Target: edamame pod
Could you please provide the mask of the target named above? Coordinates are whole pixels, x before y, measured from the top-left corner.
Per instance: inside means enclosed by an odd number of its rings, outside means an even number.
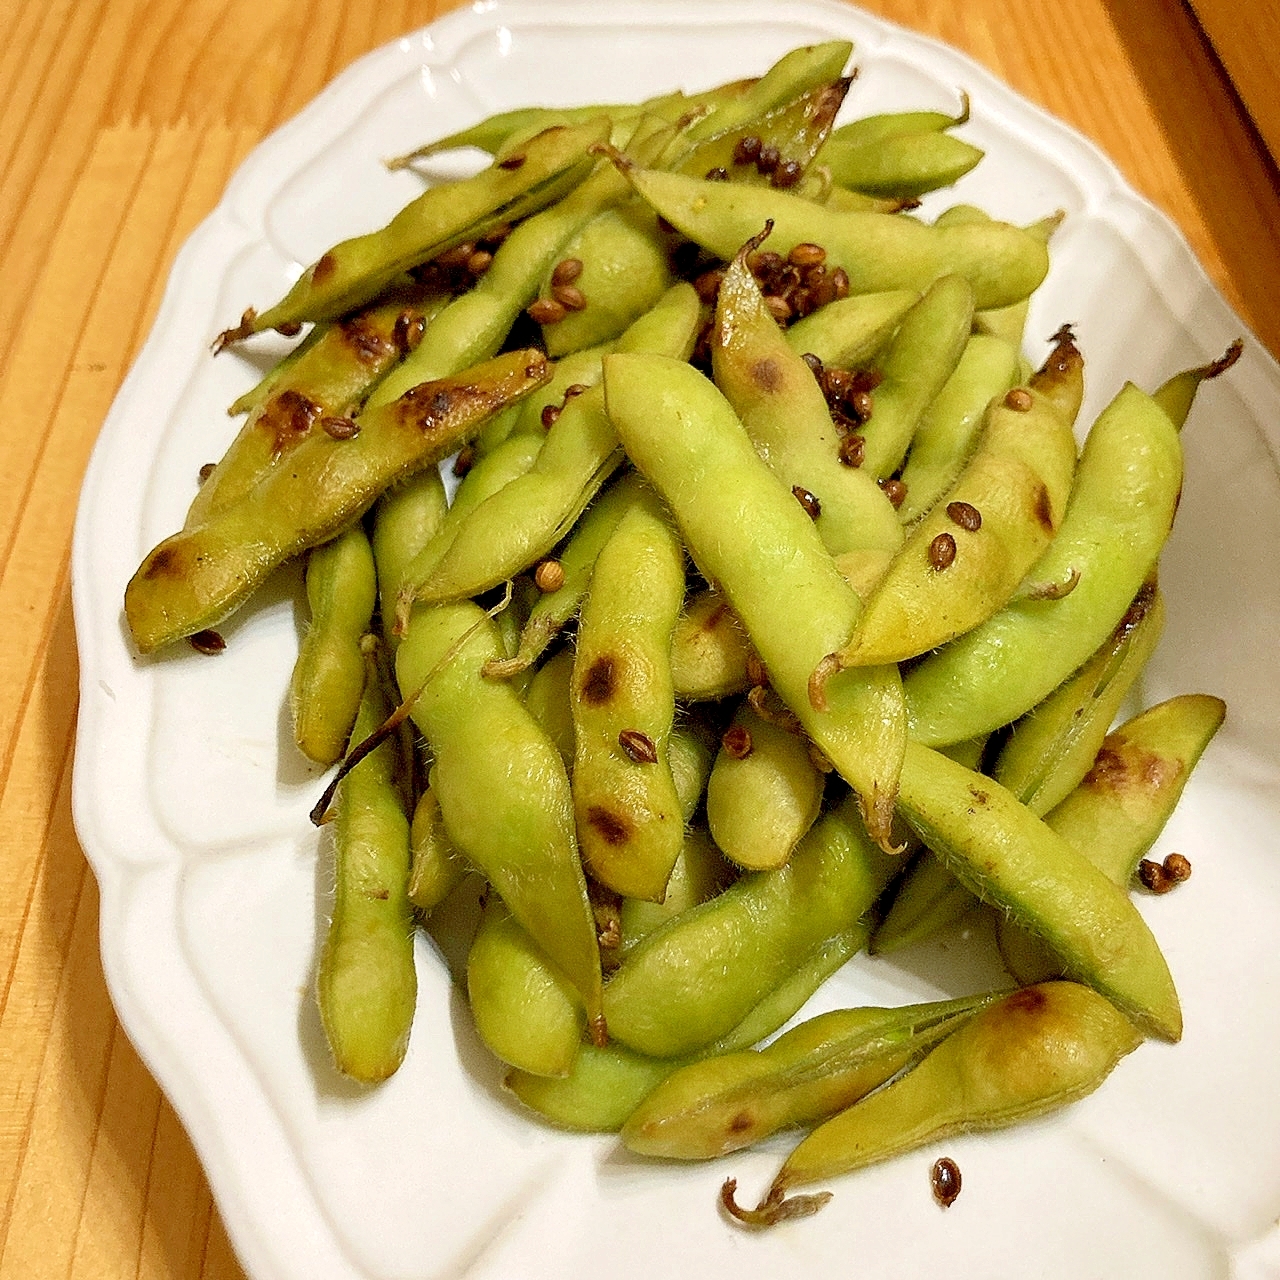
[[[410,827],[410,841],[411,857],[408,896],[414,908],[423,913],[431,913],[461,881],[466,871],[466,861],[453,845],[445,830],[438,799],[429,782],[415,805]]]
[[[333,764],[343,755],[358,711],[365,684],[365,660],[360,642],[369,628],[376,603],[376,577],[373,554],[362,526],[357,523],[309,554],[306,572],[306,591],[311,620],[301,642],[290,685],[290,706],[296,744],[308,758],[323,765]]]
[[[691,596],[673,632],[671,651],[672,676],[677,699],[692,701],[713,701],[733,693],[745,691],[749,685],[748,666],[751,650],[744,631],[723,595],[713,588],[706,588]]]
[[[493,678],[510,678],[531,666],[576,613],[585,594],[596,557],[623,515],[635,502],[642,483],[631,471],[605,489],[583,515],[575,527],[557,561],[564,576],[561,585],[546,589],[533,606],[522,633],[516,656],[489,664],[484,673]]]
[[[765,719],[744,702],[724,735],[707,787],[707,820],[714,842],[735,864],[751,871],[781,867],[820,813],[825,780],[814,764],[806,741],[798,734]]]
[[[378,596],[384,634],[391,635],[395,605],[406,568],[416,554],[428,545],[445,521],[449,507],[447,495],[439,468],[429,467],[384,493],[373,507],[371,543],[376,567]]]
[[[656,929],[691,908],[714,897],[732,882],[735,873],[704,828],[688,827],[666,887],[666,893],[661,903],[628,897],[623,899],[620,910],[623,954]]]
[[[485,1045],[503,1062],[538,1076],[566,1076],[578,1053],[582,1035],[582,1003],[576,991],[545,958],[497,894],[486,902],[467,960],[467,993],[476,1029]]]
[[[928,132],[941,132],[968,123],[970,110],[969,100],[966,93],[962,98],[961,111],[954,116],[938,111],[913,111],[873,114],[852,120],[836,128],[831,135],[833,139],[852,145],[864,146],[906,135],[912,135]]]
[[[956,1134],[1000,1128],[1064,1107],[1098,1088],[1119,1061],[1142,1042],[1132,1025],[1102,998],[1075,983],[1049,983],[1015,992],[975,1016],[936,1048],[912,1071],[818,1127],[790,1154],[757,1210],[739,1210],[732,1202],[734,1182],[727,1183],[721,1194],[727,1208],[745,1222],[762,1226],[815,1211],[830,1199],[830,1193],[786,1199],[793,1188],[823,1181]]]
[[[674,717],[674,696],[669,663],[670,639],[684,596],[684,550],[656,496],[648,490],[625,515],[597,558],[580,619],[571,692],[575,745],[572,787],[580,850],[593,879],[625,896],[660,901],[684,837],[683,817],[667,754]]]
[[[908,311],[919,299],[919,293],[911,290],[892,290],[884,292],[852,294],[844,298],[837,298],[789,325],[785,332],[787,342],[796,354],[815,354],[823,365],[834,368],[849,368],[869,363],[892,337]]]
[[[946,274],[935,281],[906,313],[878,368],[880,380],[872,392],[872,414],[862,428],[861,468],[878,481],[894,474],[905,457],[919,421],[954,371],[969,338],[974,303],[973,291],[964,276]]]
[[[1071,793],[1046,816],[1045,823],[1122,888],[1129,887],[1139,863],[1154,844],[1176,806],[1194,766],[1223,722],[1225,707],[1221,700],[1207,695],[1181,695],[1149,709],[1106,736],[1091,770]],[[997,936],[1002,958],[1019,982],[1038,981],[1056,974],[1060,966],[1039,941],[1007,920],[999,922]]]
[[[847,1108],[923,1055],[998,997],[988,995],[896,1008],[836,1009],[803,1022],[765,1048],[705,1058],[679,1069],[656,1087],[631,1114],[619,1133],[625,1146],[639,1154],[678,1159],[711,1159],[749,1146],[784,1128],[813,1124]]]
[[[451,378],[417,387],[389,405],[364,411],[339,438],[327,432],[314,433],[294,450],[290,467],[273,469],[249,494],[200,525],[167,538],[147,555],[125,590],[125,613],[135,644],[143,654],[214,625],[240,605],[275,568],[290,557],[330,539],[367,510],[381,493],[409,474],[432,465],[456,449],[489,415],[540,385],[547,375],[546,357],[536,350],[514,351]]]
[[[563,648],[534,672],[525,693],[526,705],[538,724],[556,746],[567,768],[572,768],[575,747],[571,703],[571,691],[574,657],[572,648]]]
[[[989,407],[978,447],[952,488],[917,524],[867,600],[859,624],[840,656],[842,664],[852,666],[902,661],[925,653],[974,628],[1008,602],[1054,536],[1061,523],[1075,467],[1076,445],[1070,421],[1049,398],[1036,391],[1032,385],[1016,388]]]
[[[455,245],[474,238],[478,230],[534,212],[578,186],[594,162],[587,149],[608,139],[609,120],[600,119],[574,126],[554,126],[531,138],[523,149],[521,163],[495,164],[471,178],[430,188],[408,204],[383,228],[336,244],[307,269],[282,300],[260,314],[248,310],[240,324],[221,335],[220,346],[268,329],[337,317],[374,298],[406,270],[427,261]]]
[[[242,497],[327,417],[350,417],[360,408],[372,388],[420,337],[425,327],[445,303],[441,296],[424,297],[421,288],[395,290],[389,298],[327,325],[302,349],[286,358],[287,363],[250,414],[231,446],[201,485],[184,522],[187,528],[201,524],[210,514]]]
[[[1147,1033],[1175,1042],[1181,1035],[1181,1012],[1171,976],[1154,937],[1126,894],[999,784],[909,740],[902,775],[900,811],[923,841],[974,894],[1007,912],[1051,946],[1069,974],[1101,992]]]
[[[920,418],[900,474],[906,493],[897,515],[903,524],[908,526],[930,509],[955,482],[975,448],[988,406],[994,399],[1004,396],[1017,382],[1018,349],[1003,339],[976,332],[969,338],[954,370]]]
[[[858,793],[872,838],[889,848],[897,777],[905,738],[897,667],[868,668],[835,674],[826,686],[826,703],[820,710],[810,702],[811,675],[820,661],[848,641],[861,605],[827,553],[810,517],[759,457],[729,405],[712,384],[691,366],[658,356],[616,354],[606,358],[604,383],[608,412],[632,460],[666,500],[702,573],[725,593],[766,666],[771,683],[831,763]]]
[[[496,627],[476,605],[464,604],[418,609],[395,655],[398,682],[435,757],[432,781],[450,839],[495,887],[513,914],[583,998],[593,1039],[603,1039],[600,963],[595,926],[577,849],[569,782],[556,748],[539,728],[510,684],[485,679],[480,672],[485,662],[502,654]]]
[[[938,228],[892,214],[860,211],[836,212],[790,193],[738,184],[701,180],[655,170],[625,169],[640,195],[687,237],[726,261],[771,218],[775,222],[771,247],[785,257],[799,243],[823,245],[830,269],[842,268],[848,276],[851,294],[900,289],[924,290],[943,275],[960,274],[971,284],[977,308],[1004,306],[1030,295],[1043,280],[1049,267],[1046,246],[1020,228],[996,222]]]
[[[655,1058],[640,1054],[614,1041],[604,1048],[583,1044],[567,1078],[541,1077],[518,1071],[509,1072],[505,1084],[521,1101],[558,1127],[581,1132],[617,1132],[650,1091],[689,1059]],[[729,1033],[703,1051],[706,1056],[736,1052],[760,1041],[788,1022],[822,984],[865,945],[866,927],[858,926],[828,940],[815,949],[793,973],[774,989]]]
[[[1036,581],[1061,582],[1078,573],[1078,585],[1067,595],[1055,599],[1017,598],[975,629],[923,660],[904,680],[913,737],[927,746],[954,742],[1010,723],[1042,700],[1089,657],[1115,628],[1155,563],[1171,527],[1182,483],[1182,452],[1174,424],[1153,399],[1129,383],[1101,414],[1086,440],[1065,518],[1055,539],[1031,573]]]
[[[714,899],[688,911],[643,939],[625,958],[605,989],[605,1003],[611,1034],[622,1043],[653,1056],[670,1057],[691,1053],[728,1033],[822,941],[851,927],[876,899],[896,864],[869,839],[852,796],[818,821],[801,842],[784,868],[747,874]]]
[[[880,196],[917,197],[953,184],[975,167],[985,155],[981,149],[942,131],[897,134],[869,143],[860,143],[837,137],[828,138],[816,161],[827,167],[836,185],[867,194]]]
[[[394,749],[384,742],[354,766],[337,788],[334,819],[335,897],[318,969],[317,994],[321,1019],[338,1070],[362,1083],[376,1083],[395,1073],[406,1052],[416,1001],[412,911],[407,894],[409,863],[409,827],[394,779]],[[371,655],[366,686],[354,732],[361,741],[383,723],[387,710]]]
[[[571,399],[552,426],[536,462],[527,475],[502,490],[474,511],[458,530],[430,577],[414,583],[417,600],[426,603],[471,597],[531,566],[567,534],[585,508],[624,457],[617,433],[605,410],[603,388],[596,386]],[[671,288],[657,306],[634,323],[617,343],[617,351],[655,353],[683,361],[692,350],[699,319],[699,304],[692,286],[682,283]]]
[[[759,234],[738,250],[719,288],[712,339],[712,364],[716,385],[732,406],[762,458],[785,485],[815,498],[811,514],[824,544],[832,554],[863,548],[897,550],[903,536],[893,506],[869,473],[841,462],[841,438],[823,393],[806,362],[796,354],[766,308],[760,289],[747,265],[748,256],[765,238]]]

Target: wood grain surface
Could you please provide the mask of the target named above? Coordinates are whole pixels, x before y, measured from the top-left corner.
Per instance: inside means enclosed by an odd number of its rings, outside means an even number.
[[[0,1280],[64,1277],[68,1280],[233,1280],[241,1274],[191,1144],[114,1018],[98,957],[98,896],[71,823],[69,793],[75,735],[77,664],[69,598],[68,557],[80,479],[103,417],[150,324],[173,256],[254,142],[297,111],[354,57],[434,19],[448,4],[326,0],[0,0],[0,747]],[[868,9],[967,50],[1013,87],[1097,140],[1134,184],[1174,218],[1223,293],[1272,352],[1280,352],[1280,194],[1275,169],[1188,8],[1177,0],[871,0]]]

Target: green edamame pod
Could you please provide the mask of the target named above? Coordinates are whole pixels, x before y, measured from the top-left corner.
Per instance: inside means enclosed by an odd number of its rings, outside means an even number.
[[[377,595],[373,554],[362,526],[357,523],[309,554],[306,571],[306,590],[311,619],[299,649],[290,684],[290,706],[296,744],[308,758],[320,764],[331,765],[343,756],[358,711],[365,684],[365,660],[360,642],[370,626]]]
[[[763,234],[747,242],[734,257],[719,288],[711,345],[714,381],[740,419],[760,455],[784,484],[817,499],[810,510],[823,543],[832,554],[861,548],[897,550],[903,535],[893,506],[869,473],[841,462],[841,437],[820,387],[807,363],[794,351],[768,311],[759,287],[747,265],[747,256],[763,242]]]
[[[825,367],[848,368],[868,363],[887,344],[912,306],[919,300],[919,293],[911,290],[891,290],[884,292],[853,294],[830,302],[792,323],[786,330],[786,339],[792,350],[801,355],[809,353],[817,356]]]
[[[836,185],[871,195],[914,198],[953,184],[976,166],[985,154],[981,149],[940,130],[892,135],[872,143],[859,143],[836,137],[829,138],[817,157],[817,163],[826,166]]]
[[[510,436],[478,460],[463,478],[445,515],[433,536],[405,561],[398,575],[400,585],[395,599],[384,606],[384,613],[390,612],[396,629],[403,630],[419,583],[430,580],[469,514],[488,499],[532,469],[544,443],[542,437],[521,431]]]
[[[848,145],[864,146],[898,137],[929,132],[942,132],[967,123],[969,116],[969,101],[967,94],[962,96],[961,111],[954,116],[938,111],[912,111],[876,114],[858,118],[841,125],[832,132],[832,138]]]
[[[909,740],[903,770],[899,809],[920,837],[971,892],[1006,911],[1050,946],[1068,973],[1098,990],[1148,1033],[1175,1042],[1181,1035],[1181,1012],[1171,976],[1154,937],[1126,894],[999,784]]]
[[[654,214],[643,203],[633,199],[593,217],[565,246],[562,259],[546,275],[538,295],[559,302],[564,313],[542,323],[542,339],[549,355],[556,358],[613,339],[658,302],[673,282],[669,253],[657,230]],[[572,278],[562,282],[555,277],[572,272]],[[562,298],[572,303],[566,310]]]
[[[286,361],[220,461],[202,483],[184,522],[187,528],[201,524],[211,513],[240,499],[328,417],[344,418],[356,413],[373,387],[421,336],[423,329],[443,306],[443,297],[423,295],[421,288],[405,288],[359,312],[327,325]]]
[[[642,492],[598,555],[580,617],[571,694],[575,744],[572,791],[582,857],[594,880],[626,896],[660,901],[684,837],[683,817],[667,754],[674,717],[674,695],[669,666],[670,638],[684,597],[684,550],[655,494]]]
[[[540,385],[547,375],[547,359],[535,349],[508,353],[458,375],[416,388],[389,405],[363,411],[354,421],[354,434],[313,433],[293,451],[290,467],[273,469],[249,494],[200,525],[167,538],[149,553],[125,590],[125,612],[136,646],[143,653],[215,625],[242,603],[285,560],[327,540],[358,518],[393,484],[447,456],[491,414]]]
[[[751,649],[741,625],[721,593],[712,588],[705,588],[690,597],[672,635],[671,658],[672,675],[677,699],[692,701],[713,701],[733,693],[745,691],[749,687],[748,665]]]
[[[734,872],[712,840],[709,833],[700,827],[688,827],[667,884],[662,903],[629,897],[623,899],[620,910],[623,954],[656,929],[690,908],[709,900],[724,889],[733,880]]]
[[[497,894],[486,902],[467,960],[467,993],[476,1029],[484,1044],[504,1063],[536,1075],[561,1077],[569,1073],[582,1041],[582,1002],[576,991],[545,958]]]
[[[602,375],[602,357],[615,348],[613,342],[605,342],[593,347],[575,351],[559,358],[553,364],[551,378],[544,387],[519,404],[512,432],[524,432],[545,436],[548,429],[543,416],[556,416],[566,403],[581,391],[598,384]]]
[[[1001,1128],[1064,1107],[1098,1088],[1121,1058],[1139,1046],[1141,1038],[1127,1020],[1098,995],[1075,983],[1049,983],[1015,992],[975,1016],[929,1053],[915,1069],[818,1127],[790,1154],[757,1210],[740,1210],[731,1202],[735,1185],[731,1180],[721,1192],[727,1208],[742,1220],[760,1226],[814,1212],[830,1199],[830,1193],[785,1198],[793,1188],[822,1181],[957,1134]]]
[[[393,776],[395,755],[391,743],[383,743],[361,760],[339,784],[334,804],[335,894],[329,926],[319,963],[317,994],[322,1023],[338,1070],[363,1083],[376,1083],[395,1073],[406,1052],[416,1001],[412,911],[407,894],[409,863],[409,826]],[[380,726],[387,713],[372,655],[368,663],[369,677],[354,732],[362,740]]]
[[[853,666],[902,661],[923,654],[976,627],[1010,600],[1061,524],[1076,463],[1076,445],[1070,421],[1050,398],[1037,392],[1034,377],[1028,386],[1016,388],[989,407],[977,448],[951,489],[912,529],[905,543],[867,600],[857,628],[841,655],[842,664]]]
[[[525,693],[526,705],[538,724],[556,746],[567,768],[572,768],[575,747],[571,703],[571,687],[574,658],[573,649],[563,648],[534,672]]]
[[[880,381],[872,393],[872,415],[862,428],[863,442],[861,468],[877,480],[891,476],[901,466],[921,417],[952,375],[968,342],[973,311],[973,290],[961,275],[945,275],[936,280],[906,314],[887,348],[879,368]]]
[[[717,101],[715,111],[693,124],[688,133],[689,140],[698,142],[751,123],[774,109],[808,91],[835,81],[841,76],[853,50],[853,42],[836,40],[796,48],[783,55],[763,76],[748,85],[744,91],[731,97],[725,96]]]
[[[806,741],[798,734],[765,719],[745,703],[738,710],[721,744],[707,786],[707,819],[713,839],[724,854],[739,866],[751,871],[781,867],[818,816],[822,801],[824,778],[814,764]]]
[[[925,941],[958,922],[979,905],[973,895],[943,863],[939,862],[928,849],[920,849],[894,888],[892,899],[884,916],[874,931],[869,948],[872,954],[886,955]]]
[[[630,950],[606,987],[605,1003],[611,1034],[625,1045],[660,1058],[688,1054],[725,1035],[824,940],[851,927],[878,896],[896,863],[869,839],[852,796],[818,822],[802,840],[786,866],[776,871],[749,873],[712,900],[686,912],[648,936]]]
[[[438,799],[429,782],[415,805],[410,827],[410,843],[411,857],[408,894],[411,903],[420,912],[431,913],[461,881],[467,869],[465,860],[453,845],[445,830]]]
[[[1048,273],[1047,247],[1020,228],[997,222],[936,227],[894,214],[860,211],[838,212],[785,192],[733,183],[705,181],[660,171],[626,168],[627,175],[641,196],[687,237],[726,261],[771,218],[775,224],[770,246],[785,257],[799,243],[813,243],[825,247],[829,269],[842,268],[848,276],[851,294],[901,289],[924,290],[943,275],[957,274],[968,280],[974,292],[974,306],[985,308],[1007,305],[1031,294]]]
[[[221,346],[268,329],[337,317],[374,298],[402,273],[467,240],[474,239],[480,230],[530,214],[578,187],[594,162],[588,148],[608,140],[609,121],[599,119],[575,126],[553,126],[527,141],[520,164],[493,165],[471,178],[430,188],[410,202],[384,228],[335,244],[309,267],[280,302],[258,315],[250,308],[238,326],[225,332],[219,340]]]
[[[447,517],[448,499],[439,468],[427,468],[382,495],[373,508],[371,542],[376,568],[379,602],[384,633],[391,634],[395,605],[406,568],[415,556],[433,539]]]
[[[1142,587],[1114,631],[1077,672],[1015,724],[990,770],[992,776],[1041,817],[1067,797],[1088,772],[1121,706],[1155,648],[1163,630],[1165,612],[1163,598],[1153,581]]]
[[[593,1039],[603,1038],[600,963],[595,926],[577,849],[569,784],[559,754],[508,683],[484,679],[480,671],[485,662],[502,655],[496,627],[476,605],[464,604],[417,609],[395,656],[399,687],[413,703],[412,717],[429,742],[435,761],[431,779],[451,841],[483,872],[515,916],[583,998]]]
[[[931,509],[958,477],[973,451],[989,404],[1009,391],[1017,382],[1018,349],[1005,340],[976,332],[969,338],[954,371],[919,419],[900,477],[907,491],[897,516],[907,526]]]
[[[1016,598],[978,627],[922,661],[904,681],[914,739],[929,746],[968,738],[1011,722],[1037,704],[1089,657],[1116,627],[1154,565],[1172,524],[1182,483],[1182,453],[1175,426],[1153,399],[1130,384],[1104,409],[1086,440],[1065,518],[1051,546],[1031,572],[1034,580],[1059,584],[1078,574],[1078,583],[1070,593],[1055,599]]]
[[[648,1093],[689,1059],[652,1057],[635,1052],[615,1041],[602,1049],[584,1043],[567,1078],[540,1077],[516,1070],[508,1074],[505,1084],[521,1101],[558,1127],[581,1132],[617,1132]],[[788,1022],[822,984],[865,945],[866,927],[860,926],[829,939],[814,950],[794,972],[762,999],[746,1018],[721,1039],[703,1050],[704,1056],[736,1052],[762,1040]]]
[[[619,1133],[625,1146],[640,1154],[679,1159],[709,1159],[743,1149],[784,1128],[816,1123],[850,1106],[923,1055],[998,997],[991,994],[897,1008],[863,1008],[834,1010],[805,1021],[763,1049],[709,1057],[683,1067],[662,1081],[631,1114]]]
[[[540,279],[559,259],[566,241],[593,216],[631,196],[627,185],[607,163],[601,163],[565,197],[518,224],[498,248],[487,271],[470,290],[453,299],[435,319],[428,336],[375,390],[369,400],[374,406],[399,395],[410,386],[449,374],[496,353],[506,340],[518,315],[535,300]],[[655,159],[674,134],[674,127],[657,120],[640,122],[630,145],[637,156]]]
[[[810,517],[759,457],[726,400],[709,381],[689,365],[655,356],[619,353],[606,358],[604,383],[608,412],[633,462],[666,500],[702,573],[725,593],[766,666],[771,683],[842,777],[858,792],[871,836],[889,848],[897,777],[905,736],[896,666],[836,673],[825,687],[826,701],[818,709],[810,700],[813,670],[852,634],[861,604],[827,553]]]
[[[1072,792],[1046,816],[1045,823],[1122,888],[1130,886],[1139,863],[1157,839],[1177,804],[1193,768],[1222,723],[1226,708],[1220,699],[1205,695],[1181,695],[1149,709],[1106,736],[1092,769]],[[1006,966],[1022,983],[1056,975],[1060,967],[1039,940],[1004,919],[998,924],[997,941]]]
[[[474,596],[532,566],[565,536],[602,485],[623,461],[622,446],[605,409],[603,387],[596,386],[571,399],[550,429],[533,469],[480,506],[458,529],[451,544],[429,579],[417,585],[417,600],[428,603]],[[698,298],[691,285],[680,283],[668,291],[659,304],[634,323],[618,341],[616,351],[657,353],[682,361],[688,358],[696,338],[699,316]]]
[[[702,801],[713,760],[714,732],[709,725],[695,718],[686,718],[673,728],[668,745],[668,752],[673,780],[679,800],[682,818],[687,827]]]
[[[623,515],[635,502],[642,483],[632,471],[604,490],[579,520],[557,561],[564,575],[563,583],[553,590],[547,589],[535,603],[524,628],[516,656],[486,666],[485,674],[492,678],[508,678],[525,670],[533,664],[576,613],[587,588],[596,557]]]
[[[677,171],[699,177],[715,172],[737,182],[779,186],[783,182],[798,180],[807,170],[821,148],[851,84],[851,78],[842,77],[805,90],[790,101],[750,121],[724,131],[696,145],[677,167]]]

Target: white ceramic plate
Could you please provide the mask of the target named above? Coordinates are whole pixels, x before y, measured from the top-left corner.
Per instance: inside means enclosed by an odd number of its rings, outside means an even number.
[[[836,1199],[817,1217],[755,1237],[727,1225],[713,1206],[722,1177],[735,1173],[748,1201],[767,1185],[786,1142],[709,1167],[668,1167],[630,1157],[609,1140],[548,1132],[505,1099],[437,952],[419,940],[421,1001],[408,1060],[390,1084],[369,1093],[346,1088],[330,1068],[309,990],[326,906],[323,843],[305,817],[320,785],[294,753],[282,708],[298,630],[296,579],[275,585],[225,629],[230,647],[214,661],[183,648],[146,662],[131,656],[120,615],[123,586],[146,549],[181,524],[200,464],[218,456],[234,429],[224,407],[255,378],[266,348],[210,359],[209,340],[248,304],[270,301],[331,241],[383,222],[418,188],[413,175],[385,173],[380,160],[499,109],[535,102],[619,101],[759,72],[788,47],[836,35],[854,38],[861,70],[844,112],[955,106],[959,86],[973,97],[967,135],[989,154],[952,194],[1015,221],[1068,211],[1029,330],[1038,339],[1073,321],[1089,363],[1088,419],[1128,377],[1151,387],[1175,369],[1216,356],[1242,329],[1167,221],[1131,191],[1097,151],[952,51],[837,4],[775,0],[600,5],[502,2],[478,4],[366,57],[252,154],[178,259],[155,330],[112,409],[85,480],[73,569],[83,685],[74,804],[79,834],[101,884],[103,963],[122,1022],[190,1130],[239,1253],[256,1280],[398,1280],[403,1277],[802,1277],[817,1276],[1257,1277],[1280,1274],[1280,1094],[1273,1085],[1280,1030],[1280,865],[1274,856],[1280,800],[1280,699],[1267,661],[1280,604],[1272,551],[1280,542],[1280,372],[1254,341],[1232,375],[1205,389],[1187,432],[1188,484],[1164,567],[1170,625],[1146,680],[1145,701],[1194,690],[1225,696],[1231,712],[1160,845],[1191,857],[1195,878],[1175,895],[1141,904],[1166,951],[1184,1000],[1187,1034],[1181,1046],[1148,1045],[1124,1061],[1100,1091],[1064,1115],[1009,1133],[945,1144],[964,1172],[964,1194],[944,1213],[929,1197],[930,1150],[835,1183]],[[963,931],[917,959],[854,962],[822,996],[823,1003],[909,1002],[999,980]]]

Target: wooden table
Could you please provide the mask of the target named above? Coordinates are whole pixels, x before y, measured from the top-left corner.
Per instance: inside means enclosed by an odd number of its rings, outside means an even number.
[[[217,200],[232,169],[263,135],[297,111],[355,56],[437,17],[450,3],[357,4],[350,0],[44,0],[5,0],[0,7],[0,630],[0,1280],[196,1277],[227,1280],[241,1275],[190,1142],[114,1018],[98,960],[98,894],[71,825],[69,790],[75,733],[77,664],[69,595],[68,554],[81,475],[108,405],[147,332],[175,250]],[[1189,9],[1177,0],[1082,0],[1068,7],[1048,0],[870,0],[869,9],[969,51],[1015,88],[1096,139],[1137,187],[1173,217],[1224,294],[1273,353],[1280,353],[1280,192],[1276,169]],[[1277,31],[1277,2],[1262,3],[1258,29]],[[1202,0],[1201,16],[1223,6]]]

